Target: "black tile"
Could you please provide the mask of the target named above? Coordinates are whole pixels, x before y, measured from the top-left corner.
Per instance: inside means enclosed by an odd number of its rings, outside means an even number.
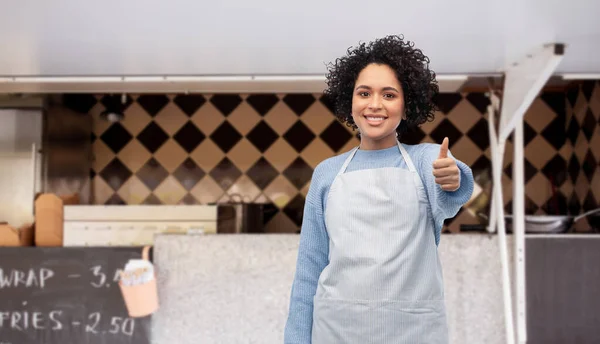
[[[565,143],[566,139],[565,118],[556,117],[542,132],[541,134],[556,150],[560,150]]]
[[[482,117],[466,134],[483,152],[489,147],[489,136],[488,121]]]
[[[451,149],[453,146],[463,135],[449,120],[445,118],[439,124],[429,135],[439,144],[441,144],[444,138],[448,136],[449,142],[449,148]]]
[[[313,171],[311,167],[300,157],[298,157],[283,171],[283,175],[299,190],[303,188],[307,182],[311,179]]]
[[[587,80],[583,82],[581,87],[583,95],[584,95],[585,99],[589,102],[592,96],[593,90],[596,83],[592,80]]]
[[[147,113],[153,117],[157,115],[169,102],[169,98],[164,95],[157,95],[151,94],[153,95],[142,95],[137,98],[137,101],[140,105]]]
[[[94,169],[90,168],[89,173],[89,178],[92,179],[95,177],[96,177],[96,173]]]
[[[152,157],[140,168],[136,174],[139,179],[152,191],[156,189],[169,175],[168,171],[155,159]]]
[[[173,175],[182,185],[186,190],[190,191],[206,174],[192,159],[188,158],[174,171]]]
[[[300,152],[309,145],[316,136],[310,129],[299,120],[282,136],[297,152]]]
[[[546,203],[542,205],[542,209],[546,214],[551,215],[567,215],[569,210],[568,209],[568,205],[567,198],[558,190],[555,195],[549,199]]]
[[[320,138],[335,152],[339,152],[339,150],[345,146],[352,137],[352,135],[338,120],[334,120],[320,135]]]
[[[484,180],[489,180],[492,176],[492,168],[490,159],[488,159],[485,155],[481,155],[471,166],[471,168],[473,175],[478,177],[483,175],[487,176]]]
[[[474,93],[469,93],[466,97],[466,98],[482,115],[486,113],[487,113],[487,108],[490,104],[490,100],[484,93],[476,92],[472,92]]]
[[[63,105],[67,108],[79,113],[87,114],[97,103],[97,99],[91,94],[64,94],[63,97]]]
[[[254,94],[246,97],[246,102],[253,108],[262,116],[264,116],[279,102],[279,98],[274,94]]]
[[[599,206],[595,199],[591,190],[589,190],[583,202],[582,207],[584,212],[586,212],[598,208]]]
[[[242,136],[228,121],[224,121],[210,136],[210,137],[222,151],[226,153],[230,151],[242,138]]]
[[[445,114],[449,113],[462,99],[461,95],[457,93],[440,93],[435,97],[434,101],[437,107]]]
[[[577,157],[573,154],[570,159],[568,165],[568,173],[573,184],[575,184],[581,170],[581,166],[579,161]]]
[[[538,134],[527,122],[523,122],[523,136],[524,146],[527,146]]]
[[[164,130],[153,121],[152,120],[137,136],[138,141],[147,149],[152,153],[154,153],[168,140],[169,136]]]
[[[235,94],[218,94],[211,97],[210,101],[224,116],[228,116],[230,114],[239,106],[242,101],[242,99],[239,95]]]
[[[242,172],[226,157],[210,171],[210,176],[220,185],[223,190],[229,189],[242,174]]]
[[[577,101],[577,100],[579,93],[579,86],[575,86],[573,87],[569,87],[567,91],[566,92],[566,96],[568,100],[572,107],[574,107]]]
[[[260,121],[246,136],[249,141],[260,151],[264,153],[278,138],[279,136],[266,122]]]
[[[300,194],[298,194],[284,207],[283,211],[297,226],[301,227],[303,218],[303,214],[305,201],[304,197]]]
[[[565,115],[566,117],[566,112],[565,93],[561,91],[562,92],[544,92],[541,94],[541,98],[553,111],[555,113],[564,121]]]
[[[316,100],[312,94],[288,94],[282,99],[294,113],[299,116],[303,114]]]
[[[598,125],[596,120],[590,108],[588,107],[587,111],[582,123],[581,128],[584,134],[588,141],[588,143],[591,139],[597,126]]]
[[[108,205],[126,205],[126,203],[119,195],[115,193],[103,204]]]
[[[111,125],[100,137],[100,138],[114,153],[118,153],[130,142],[133,137],[123,126],[121,123],[117,122]]]
[[[326,95],[322,95],[319,100],[329,111],[332,115],[335,114],[335,104],[333,100],[329,97]]]
[[[180,202],[183,204],[188,205],[194,205],[199,204],[198,200],[195,199],[192,195],[188,193],[186,196],[184,196]]]
[[[187,116],[191,116],[206,103],[205,97],[199,94],[190,94],[186,95],[177,95],[173,101]]]
[[[128,95],[125,96],[125,102],[123,103],[122,95],[104,95],[100,101],[106,109],[112,109],[120,111],[125,111],[133,102],[133,98]]]
[[[426,137],[426,133],[419,127],[414,127],[416,128],[411,128],[409,129],[401,135],[400,140],[403,143],[411,145],[415,145],[421,143],[422,140]]]
[[[525,210],[525,214],[535,214],[539,209],[539,208],[529,197],[525,196],[524,206]],[[504,210],[506,214],[510,214],[514,213],[512,208],[513,204],[512,200],[505,205]]]
[[[177,133],[173,136],[174,140],[187,152],[190,153],[195,150],[198,145],[207,137],[189,120],[183,127],[179,129]]]
[[[265,158],[261,157],[245,174],[257,185],[259,189],[263,190],[280,174]]]
[[[143,202],[144,205],[162,205],[162,201],[155,196],[154,194],[150,194]]]
[[[97,137],[95,134],[95,133],[92,132],[90,135],[90,142],[93,143],[96,141]]]
[[[572,115],[569,123],[567,131],[567,136],[572,145],[575,145],[580,131],[580,127],[575,115]]]
[[[589,181],[591,182],[595,171],[598,167],[598,164],[591,151],[592,150],[588,150],[586,155],[582,164],[582,168],[584,173],[588,180]]]
[[[537,173],[538,171],[536,167],[534,166],[525,158],[524,163],[524,175],[525,183],[529,182]],[[505,174],[512,179],[513,167],[512,163],[510,163],[505,167],[504,172]]]
[[[575,215],[575,216],[580,214],[582,206],[575,192],[573,192],[570,196],[568,204],[569,214],[571,215]]]
[[[264,225],[268,224],[271,219],[279,212],[279,210],[275,204],[271,203],[265,203],[263,206],[263,223]]]
[[[567,162],[557,153],[551,160],[547,162],[545,166],[541,170],[542,172],[551,183],[557,187],[562,186],[567,179]]]
[[[100,175],[109,186],[115,191],[119,190],[121,186],[125,184],[130,177],[131,177],[132,173],[118,158],[114,158],[100,173]]]

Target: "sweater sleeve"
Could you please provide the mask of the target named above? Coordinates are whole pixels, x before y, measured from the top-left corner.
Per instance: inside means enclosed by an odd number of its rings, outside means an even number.
[[[463,205],[470,199],[474,188],[474,180],[471,168],[461,161],[455,158],[449,150],[448,156],[455,159],[460,172],[460,185],[458,190],[454,191],[445,191],[435,182],[435,178],[433,174],[433,162],[438,158],[440,144],[428,144],[422,152],[419,161],[419,171],[429,198],[435,225],[435,233],[436,245],[440,244],[439,243],[444,220],[455,216]]]
[[[290,297],[289,313],[284,332],[284,344],[310,344],[312,335],[313,313],[313,301],[316,291],[318,280],[322,271],[328,263],[329,245],[329,240],[325,225],[323,213],[322,180],[319,176],[320,169],[317,167],[314,172],[310,188],[305,202],[295,274]]]

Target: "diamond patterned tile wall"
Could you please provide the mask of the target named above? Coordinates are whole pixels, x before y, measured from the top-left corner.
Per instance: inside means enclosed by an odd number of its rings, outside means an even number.
[[[67,104],[84,112],[88,111],[94,118],[94,151],[96,158],[89,176],[93,179],[95,204],[183,204],[227,202],[231,194],[240,193],[252,201],[265,203],[265,230],[272,232],[299,232],[305,199],[313,169],[322,160],[350,149],[359,143],[351,129],[337,122],[331,112],[331,105],[318,94],[226,94],[158,95],[129,95],[124,121],[112,124],[99,119],[105,95],[69,95]],[[579,212],[597,205],[600,200],[600,173],[597,168],[600,157],[600,88],[594,84],[564,93],[545,93],[538,97],[525,116],[527,200],[527,213]],[[406,143],[439,142],[447,135],[450,139],[452,153],[473,168],[477,182],[486,193],[490,190],[490,154],[487,130],[486,97],[481,93],[457,94],[441,94],[437,100],[440,110],[435,120],[403,138]],[[504,189],[507,212],[511,211],[511,192],[512,156],[510,142],[505,159]],[[461,224],[479,223],[468,211],[461,211],[456,218],[446,223],[445,231],[458,232]]]

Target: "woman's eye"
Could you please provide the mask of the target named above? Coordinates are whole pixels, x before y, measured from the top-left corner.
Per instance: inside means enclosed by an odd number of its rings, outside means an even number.
[[[363,97],[365,97],[369,96],[369,93],[367,92],[360,92],[359,95]]]
[[[391,99],[395,97],[395,95],[393,94],[385,94],[384,97],[389,98]]]

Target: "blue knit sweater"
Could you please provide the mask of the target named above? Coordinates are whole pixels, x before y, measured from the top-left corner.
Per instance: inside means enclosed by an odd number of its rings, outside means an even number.
[[[350,152],[346,152],[323,161],[315,168],[305,203],[295,277],[292,286],[288,319],[285,327],[284,344],[311,344],[313,315],[313,300],[321,272],[328,263],[329,239],[324,217],[329,188]],[[460,170],[460,188],[453,192],[444,191],[435,182],[432,165],[439,155],[440,144],[423,143],[416,145],[404,145],[414,164],[422,180],[430,202],[435,224],[435,241],[438,246],[444,220],[455,216],[460,209],[471,197],[474,184],[471,169],[460,161],[455,159]],[[380,150],[358,150],[348,166],[346,172],[365,169],[393,167],[408,168],[397,146]],[[448,157],[453,157],[449,151]]]

